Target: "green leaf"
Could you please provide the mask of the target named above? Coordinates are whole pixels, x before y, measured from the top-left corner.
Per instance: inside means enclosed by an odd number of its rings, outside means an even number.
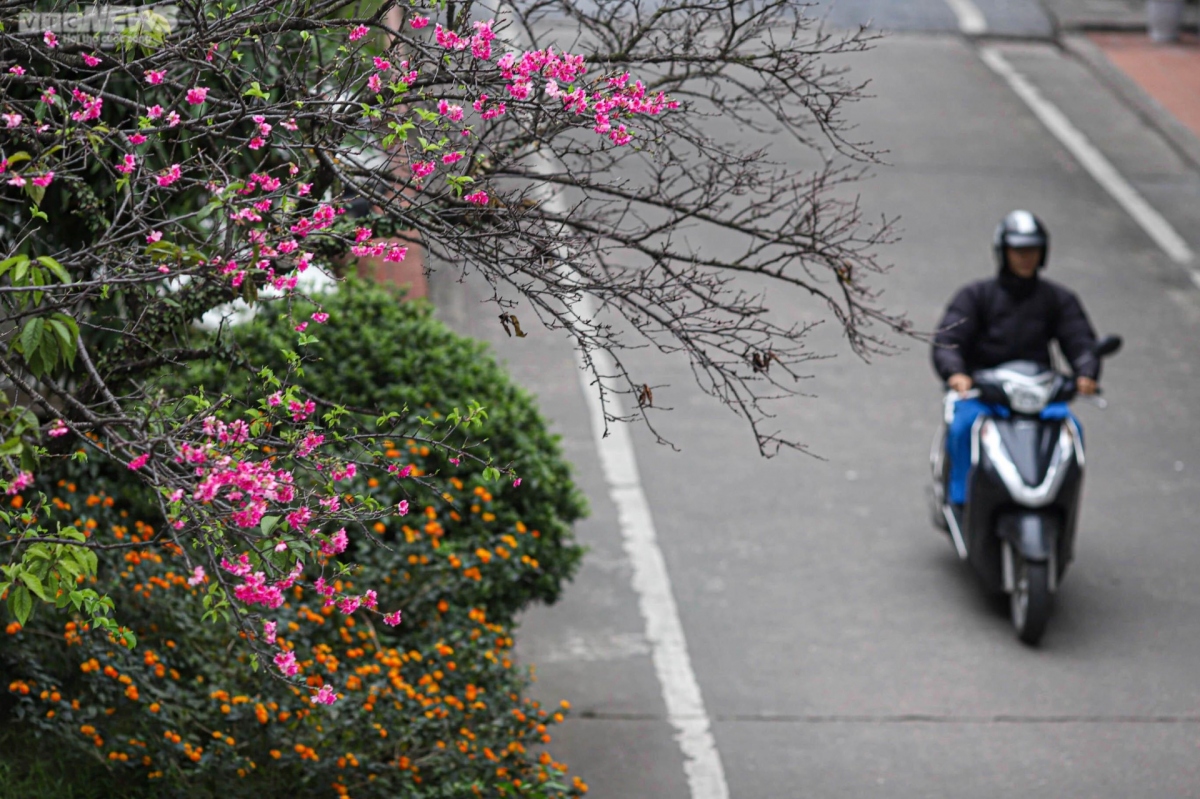
[[[280,520],[281,516],[268,515],[264,515],[260,523],[263,536],[269,536]]]
[[[21,254],[17,254],[0,262],[0,278],[13,267],[22,264],[28,264],[29,260],[28,256]]]
[[[251,83],[251,88],[247,90],[243,93],[243,96],[250,96],[265,100],[269,100],[269,94],[261,89],[260,85],[257,81]]]
[[[69,367],[73,367],[74,360],[76,353],[76,342],[78,335],[77,331],[73,333],[70,327],[64,322],[64,318],[73,323],[73,320],[60,314],[56,314],[50,318],[49,323],[52,331],[57,338],[60,351]]]
[[[24,571],[19,575],[19,579],[35,594],[44,601],[52,601],[42,582],[35,575],[28,571]]]
[[[63,283],[68,283],[72,282],[69,274],[65,268],[56,260],[52,256],[37,256],[37,261],[43,265]]]
[[[31,156],[26,151],[19,151],[7,157],[9,166],[22,162],[31,160]]]
[[[28,619],[32,609],[32,598],[28,590],[23,586],[16,586],[10,593],[8,603],[9,613],[23,626]]]
[[[22,352],[27,362],[31,361],[40,344],[44,330],[45,325],[44,320],[40,317],[35,317],[27,322],[24,327],[20,337],[20,341]]]
[[[24,188],[27,193],[33,201],[36,206],[40,207],[41,202],[44,197],[46,191],[46,187],[35,184],[32,182],[27,182]]]
[[[22,257],[22,260],[18,261],[15,266],[10,277],[13,285],[18,286],[24,285],[25,278],[28,273],[30,260],[26,257]]]
[[[498,468],[489,466],[484,469],[483,474],[483,478],[488,481],[499,481],[501,474]]]

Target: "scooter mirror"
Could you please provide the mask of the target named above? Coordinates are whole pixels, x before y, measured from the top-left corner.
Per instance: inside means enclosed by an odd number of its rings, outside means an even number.
[[[1102,338],[1097,344],[1095,350],[1097,357],[1106,357],[1115,353],[1120,350],[1123,344],[1123,339],[1119,336],[1112,335]]]

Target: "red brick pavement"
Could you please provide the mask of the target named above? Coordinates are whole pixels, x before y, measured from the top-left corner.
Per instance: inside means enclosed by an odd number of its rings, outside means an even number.
[[[1112,63],[1123,71],[1148,94],[1198,137],[1200,137],[1200,40],[1194,35],[1184,35],[1180,42],[1168,45],[1152,43],[1144,34],[1096,33],[1089,37],[1105,54]]]

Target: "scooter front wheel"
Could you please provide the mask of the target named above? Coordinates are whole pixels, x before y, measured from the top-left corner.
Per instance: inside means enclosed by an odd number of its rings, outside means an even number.
[[[1031,646],[1037,645],[1045,631],[1051,609],[1051,594],[1049,588],[1048,564],[1044,562],[1030,562],[1022,559],[1018,568],[1013,591],[1010,598],[1011,617],[1013,625],[1019,639],[1024,643]]]

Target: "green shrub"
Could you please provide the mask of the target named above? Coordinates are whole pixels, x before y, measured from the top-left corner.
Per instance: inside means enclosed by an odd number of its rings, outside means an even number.
[[[483,449],[514,461],[522,485],[484,480],[479,462],[451,463],[445,453],[414,440],[385,441],[382,457],[420,478],[436,475],[442,497],[412,483],[406,494],[394,481],[382,485],[362,474],[344,483],[346,495],[368,494],[389,506],[408,498],[409,512],[350,533],[350,547],[340,558],[358,565],[340,588],[376,588],[380,607],[404,609],[400,627],[376,627],[362,611],[347,616],[327,607],[311,587],[318,574],[310,569],[284,606],[266,613],[302,666],[309,692],[276,680],[274,666],[255,669],[232,624],[196,622],[204,615],[204,586],[189,586],[180,550],[161,540],[148,548],[102,549],[95,588],[114,599],[122,621],[138,635],[138,648],[131,653],[98,630],[85,630],[81,618],[39,607],[24,628],[11,623],[0,639],[0,715],[14,731],[28,731],[65,745],[30,753],[0,753],[0,768],[50,786],[62,772],[60,756],[89,763],[88,785],[72,788],[82,798],[91,785],[104,785],[108,795],[236,799],[331,797],[577,796],[587,787],[569,782],[563,766],[540,752],[559,711],[541,709],[522,696],[528,678],[511,660],[514,614],[533,601],[554,601],[582,555],[570,526],[584,511],[583,501],[529,394],[514,386],[482,346],[448,332],[423,304],[399,304],[396,292],[353,282],[320,302],[333,317],[304,352],[302,385],[323,397],[354,407],[409,408],[410,418],[478,401],[489,410]],[[73,524],[99,544],[146,542],[166,526],[146,493],[125,474],[68,459],[57,474],[13,499],[29,524]],[[286,346],[284,322],[263,317],[234,331],[242,361],[156,378],[170,396],[202,389],[239,394],[264,364],[282,373],[289,363],[270,354]],[[310,695],[328,684],[341,699],[329,708],[313,706]],[[325,559],[321,574],[332,582],[339,563]],[[46,760],[43,751],[70,753]],[[0,536],[21,535],[20,524]]]

